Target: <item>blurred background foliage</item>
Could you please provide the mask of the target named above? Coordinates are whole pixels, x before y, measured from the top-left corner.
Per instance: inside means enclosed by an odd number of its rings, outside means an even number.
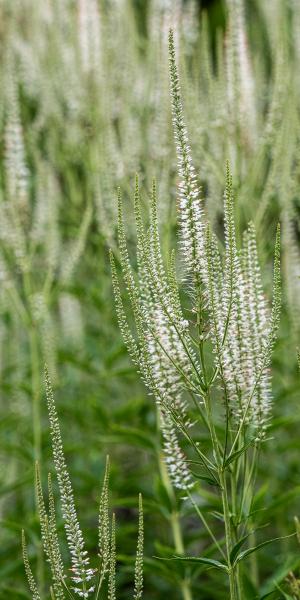
[[[271,255],[277,220],[283,223],[284,306],[280,338],[274,359],[274,419],[261,458],[255,503],[258,519],[274,537],[293,532],[293,516],[299,512],[300,495],[299,438],[299,382],[296,357],[300,321],[299,256],[299,96],[300,10],[297,2],[248,0],[244,2],[243,23],[233,18],[242,2],[175,0],[94,0],[88,1],[48,0],[0,0],[1,79],[0,256],[0,370],[1,433],[0,450],[0,598],[29,598],[21,556],[21,529],[25,527],[30,544],[30,556],[42,582],[48,577],[40,561],[39,529],[33,490],[35,458],[40,460],[44,479],[52,468],[48,426],[43,387],[43,362],[47,360],[53,381],[68,462],[74,485],[80,517],[91,549],[96,548],[98,500],[107,452],[112,462],[111,503],[117,513],[117,540],[119,555],[118,598],[128,598],[136,535],[136,512],[138,493],[143,493],[145,512],[145,599],[182,598],[182,581],[187,574],[153,558],[174,551],[179,514],[186,547],[191,553],[209,549],[205,531],[200,531],[188,506],[168,488],[164,475],[155,408],[131,365],[118,330],[112,296],[108,249],[115,246],[115,196],[119,185],[125,198],[129,237],[133,238],[132,196],[135,172],[139,172],[146,211],[152,177],[156,176],[160,201],[160,220],[166,254],[176,241],[176,164],[168,96],[167,51],[166,37],[170,26],[176,31],[185,108],[195,161],[206,200],[206,207],[219,234],[222,230],[222,199],[226,158],[232,162],[240,231],[250,217],[257,224],[268,292],[270,287]],[[300,551],[294,538],[261,551],[261,598],[300,565]],[[226,581],[216,572],[197,567],[192,573],[194,598],[209,600],[224,598]],[[213,494],[203,490],[203,511],[217,512]],[[255,598],[249,582],[246,597]],[[255,579],[255,562],[248,561]]]

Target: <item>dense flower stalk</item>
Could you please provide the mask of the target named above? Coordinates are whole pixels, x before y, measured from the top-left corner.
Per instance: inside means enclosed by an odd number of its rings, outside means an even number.
[[[35,581],[32,573],[29,561],[24,531],[22,531],[22,544],[23,560],[26,574],[29,586],[32,596],[32,600],[41,600],[41,598]]]
[[[134,600],[141,600],[143,593],[143,562],[144,540],[144,533],[143,512],[143,508],[142,497],[139,493],[139,514],[138,535],[137,548],[135,566],[134,596]]]
[[[90,581],[94,578],[94,570],[89,567],[89,558],[86,551],[83,537],[78,520],[74,501],[74,497],[72,487],[65,460],[59,424],[50,381],[47,369],[45,369],[46,390],[49,416],[51,433],[53,448],[53,458],[58,480],[61,498],[62,510],[67,539],[72,561],[72,578],[75,585],[74,590],[80,597],[87,598],[94,590],[94,585],[90,585]]]
[[[74,594],[82,598],[92,597],[97,600],[101,597],[104,582],[107,577],[108,599],[116,600],[116,565],[115,514],[110,520],[109,507],[109,476],[110,468],[109,457],[107,457],[103,484],[100,499],[98,523],[99,569],[90,569],[89,562],[76,512],[73,492],[65,460],[59,424],[51,385],[47,367],[45,367],[46,392],[51,433],[54,462],[59,486],[63,518],[71,560],[71,581],[73,586],[70,590],[69,583],[60,549],[57,528],[55,510],[55,503],[50,473],[48,477],[48,508],[45,503],[38,463],[36,465],[36,497],[41,529],[41,534],[44,552],[51,571],[52,579],[52,585],[50,591],[51,598],[62,600],[67,597],[74,598]],[[141,600],[143,589],[143,543],[144,539],[142,497],[139,495],[139,519],[137,549],[135,565],[134,586],[134,600]],[[23,559],[30,590],[32,594],[32,600],[40,600],[39,592],[31,571],[23,531],[22,536]],[[96,583],[96,572],[99,578]]]
[[[192,161],[186,126],[183,119],[183,112],[179,79],[175,57],[174,38],[172,29],[169,33],[169,41],[170,87],[174,133],[177,153],[179,184],[179,216],[181,228],[181,241],[183,256],[185,261],[186,269],[193,273],[194,279],[201,271],[201,265],[204,245],[203,222],[203,211],[201,195]]]

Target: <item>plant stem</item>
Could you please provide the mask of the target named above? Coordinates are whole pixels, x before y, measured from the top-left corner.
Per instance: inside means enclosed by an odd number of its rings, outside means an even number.
[[[232,499],[232,511],[234,520],[233,527],[233,542],[237,543],[239,537],[238,532],[238,518],[237,520],[238,512],[238,479],[239,475],[238,467],[234,463],[233,469],[230,473],[230,479]],[[236,577],[237,595],[239,600],[243,600],[243,589],[241,577],[241,565],[237,564],[235,568],[236,573]],[[245,445],[245,442],[242,443]],[[245,456],[247,457],[247,453]]]
[[[179,515],[175,505],[176,505],[176,499],[173,487],[170,480],[165,463],[164,459],[161,452],[159,452],[158,456],[160,475],[163,483],[167,491],[168,495],[173,507],[170,517],[170,521],[172,532],[174,546],[176,553],[184,555],[184,547],[182,534]],[[182,595],[183,600],[193,600],[192,592],[190,586],[189,579],[186,577],[180,581],[180,587]]]
[[[225,529],[226,545],[228,572],[230,591],[230,600],[242,600],[241,591],[240,593],[241,588],[239,580],[239,571],[236,567],[231,567],[230,555],[234,541],[233,528],[229,504],[226,477],[223,467],[223,461],[219,446],[219,443],[214,425],[211,404],[210,394],[208,390],[206,397],[206,407],[208,415],[208,421],[210,424],[211,436],[214,453],[218,466],[218,471],[221,488],[221,492]],[[233,495],[235,499],[235,489],[236,483],[234,478],[232,482],[234,490]]]
[[[177,510],[173,510],[171,516],[171,524],[174,542],[175,550],[176,548],[176,553],[184,554],[184,548],[181,529],[179,516]],[[192,600],[192,594],[191,592],[188,578],[185,577],[180,584],[182,595],[184,600]]]
[[[227,559],[229,574],[230,600],[240,600],[237,591],[236,575],[236,571],[234,567],[231,567],[230,559],[230,555],[233,545],[232,526],[229,506],[227,489],[227,485],[226,478],[224,472],[220,469],[219,477],[222,488],[222,498],[223,512],[225,528]]]

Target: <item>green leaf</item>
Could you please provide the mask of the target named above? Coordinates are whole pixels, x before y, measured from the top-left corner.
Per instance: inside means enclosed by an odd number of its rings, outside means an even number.
[[[223,571],[228,571],[227,565],[216,560],[203,557],[185,557],[175,556],[171,558],[153,557],[159,560],[175,561],[179,562],[183,562],[191,564],[204,564],[208,566],[216,568]]]
[[[223,523],[224,523],[224,515],[221,513],[217,511],[210,511],[209,514],[215,518],[217,520]]]
[[[220,487],[220,486],[216,480],[206,476],[200,475],[192,471],[191,471],[193,476],[197,479],[199,479],[204,481],[210,485],[217,486],[215,487]]]
[[[245,444],[242,448],[236,451],[232,454],[228,456],[224,463],[224,468],[228,467],[232,462],[233,462],[249,448],[254,442],[254,440],[251,440]]]
[[[295,533],[292,534],[275,538],[268,540],[265,541],[253,547],[247,549],[238,555],[234,563],[234,566],[249,555],[255,552],[261,548],[270,544],[273,542],[292,537],[296,535]]]
[[[239,550],[245,542],[249,537],[260,529],[261,529],[267,526],[269,524],[267,524],[248,532],[246,535],[241,538],[240,539],[233,547],[230,554],[230,562],[231,566],[234,563],[237,556]]]
[[[230,553],[230,563],[231,565],[234,564],[236,558],[240,549],[246,540],[248,539],[249,535],[251,535],[251,532],[241,538],[240,539],[233,547]]]

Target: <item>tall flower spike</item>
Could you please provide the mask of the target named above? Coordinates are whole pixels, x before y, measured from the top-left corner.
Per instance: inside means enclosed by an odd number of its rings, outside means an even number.
[[[264,383],[270,363],[273,349],[276,342],[280,319],[281,301],[281,286],[280,263],[280,224],[277,229],[275,245],[274,260],[273,287],[273,295],[271,316],[268,324],[267,333],[263,341],[261,359],[260,357],[258,372],[254,379],[252,387],[249,391],[249,395],[243,409],[243,413],[242,422],[245,422],[248,417],[256,413],[253,410],[253,402],[255,404],[255,400],[260,386],[264,387]],[[264,419],[264,414],[262,411],[259,415],[259,421],[262,425],[261,429],[258,433],[258,439],[263,437],[265,428]],[[266,417],[268,417],[270,402],[266,402]],[[261,412],[263,407],[259,406]]]
[[[36,494],[41,530],[42,540],[45,554],[50,565],[53,582],[53,588],[55,596],[58,600],[65,597],[62,583],[64,575],[63,572],[63,566],[56,536],[56,530],[53,531],[53,517],[52,513],[49,520],[44,501],[38,462],[36,463]]]
[[[188,322],[183,318],[178,295],[178,290],[174,291],[169,283],[164,267],[160,248],[157,219],[155,185],[153,185],[150,218],[150,226],[148,231],[145,230],[141,213],[139,186],[136,178],[134,205],[137,235],[138,284],[135,280],[127,249],[120,194],[119,201],[118,237],[122,270],[132,308],[136,326],[137,340],[132,335],[125,315],[114,261],[111,255],[113,285],[119,322],[125,341],[146,385],[154,395],[157,402],[172,413],[182,424],[189,425],[186,408],[186,402],[182,397],[182,386],[194,387],[193,378],[200,378],[200,369],[189,339]]]
[[[134,600],[141,600],[143,592],[143,557],[144,535],[143,512],[142,496],[143,495],[139,494],[139,518],[138,537],[136,558],[135,565],[135,573],[134,596]]]
[[[55,561],[55,566],[57,577],[61,582],[65,578],[64,571],[64,567],[60,551],[56,522],[55,504],[53,491],[52,484],[51,475],[49,472],[48,477],[48,490],[49,512],[49,535],[51,542],[52,554]]]
[[[111,535],[110,561],[109,568],[108,591],[108,600],[116,600],[116,525],[115,516],[114,512],[112,516]]]
[[[73,574],[72,579],[76,586],[74,590],[80,597],[87,598],[94,591],[94,586],[90,586],[90,581],[94,575],[94,571],[89,566],[89,560],[85,546],[83,537],[78,520],[74,501],[74,497],[72,487],[65,460],[59,423],[52,388],[47,368],[45,365],[45,374],[46,392],[51,434],[53,452],[53,456],[60,492],[62,511],[66,534],[69,549],[71,554],[72,570]]]
[[[32,600],[41,600],[40,595],[38,591],[37,586],[32,573],[29,561],[26,543],[24,531],[22,529],[22,546],[23,560],[26,574],[30,591],[31,591],[32,596]]]
[[[110,251],[110,259],[112,275],[112,285],[114,294],[116,310],[118,322],[123,339],[129,353],[135,365],[139,368],[139,360],[140,356],[138,344],[136,342],[133,336],[129,327],[126,315],[123,304],[118,278],[114,257],[112,251]]]
[[[107,573],[109,568],[110,546],[110,538],[109,515],[108,504],[109,482],[109,469],[110,471],[109,457],[107,457],[104,479],[100,500],[99,513],[99,524],[98,528],[99,532],[99,552],[101,560],[101,565],[100,569],[98,590],[100,590],[101,585]]]
[[[244,362],[248,352],[248,330],[243,331],[246,325],[245,312],[244,283],[242,278],[240,261],[237,248],[234,213],[234,202],[232,184],[232,177],[227,163],[226,185],[224,199],[224,218],[225,240],[225,266],[223,292],[224,329],[222,343],[224,350],[223,354],[224,364],[224,371],[231,389],[232,400],[233,398],[239,406],[240,400],[240,390],[246,389]]]
[[[263,293],[254,228],[252,223],[244,234],[242,250],[238,253],[235,229],[233,196],[231,175],[227,164],[226,186],[224,200],[225,257],[222,265],[216,239],[207,227],[205,250],[207,266],[206,290],[211,328],[211,337],[214,348],[214,352],[227,404],[236,423],[247,422],[256,432],[257,439],[261,439],[264,435],[271,407],[271,392],[269,366],[272,350],[276,336],[280,308],[278,278],[278,242],[276,243],[275,264],[274,305],[274,317],[270,319],[266,301]]]
[[[165,277],[165,274],[162,256],[160,240],[158,223],[157,206],[157,197],[156,182],[153,178],[152,185],[151,199],[150,228],[149,234],[150,240],[150,252],[158,275],[163,281]]]
[[[256,111],[254,81],[251,62],[249,53],[243,0],[227,0],[228,8],[228,24],[226,61],[228,85],[228,104],[232,119],[240,128],[242,136],[242,142],[253,148],[256,141]]]
[[[207,265],[206,292],[208,309],[210,324],[210,333],[213,344],[217,362],[219,367],[222,367],[222,345],[224,337],[223,293],[223,274],[221,260],[218,248],[216,236],[212,233],[209,225],[207,225],[205,237],[205,253]]]
[[[273,281],[273,296],[271,318],[270,324],[269,341],[269,345],[266,358],[268,362],[270,360],[274,345],[276,341],[280,322],[281,302],[281,264],[280,259],[281,237],[281,233],[280,224],[278,224],[277,228],[275,244],[274,258]]]
[[[232,306],[234,302],[234,296],[237,291],[238,281],[239,263],[237,255],[237,249],[234,214],[234,201],[233,194],[232,177],[230,171],[229,164],[227,161],[226,172],[226,184],[224,198],[224,224],[225,246],[225,261],[224,284],[223,292],[224,300],[224,307],[227,314],[225,324],[230,320]]]
[[[167,392],[166,397],[172,393],[178,407],[184,408],[180,400],[179,390],[182,384],[182,374],[191,375],[191,367],[190,360],[192,356],[194,368],[199,373],[200,369],[190,343],[188,331],[188,321],[184,319],[178,298],[178,290],[175,294],[169,283],[167,274],[164,267],[160,245],[157,218],[157,202],[155,184],[153,184],[150,215],[150,225],[148,233],[147,243],[143,243],[143,239],[139,234],[141,251],[143,258],[140,262],[142,278],[140,284],[141,294],[144,306],[145,321],[149,330],[147,337],[150,358],[153,362],[153,376],[157,378],[157,383],[163,394]],[[143,293],[146,287],[149,294]],[[138,228],[142,230],[142,223]],[[163,384],[166,388],[163,393]]]
[[[284,262],[286,295],[288,306],[288,312],[295,338],[295,340],[299,341],[300,325],[300,249],[297,237],[296,216],[293,209],[290,198],[282,210],[282,241],[284,249]]]
[[[193,487],[192,477],[187,465],[186,459],[182,450],[180,447],[176,431],[171,418],[168,414],[161,414],[161,423],[164,442],[164,446],[165,460],[170,477],[171,480],[174,486],[178,489],[187,491]]]
[[[100,41],[101,33],[99,9],[97,0],[79,0],[78,15],[78,32],[81,56],[83,71],[85,72],[96,71],[96,69],[100,67]]]
[[[8,68],[12,71],[8,73],[7,92],[7,110],[4,134],[5,150],[5,162],[6,182],[9,198],[20,212],[27,212],[29,207],[28,184],[28,169],[26,163],[25,150],[18,95],[17,85],[13,71],[13,67],[10,63]]]
[[[245,286],[245,299],[247,319],[247,329],[249,337],[249,353],[247,359],[248,370],[252,377],[251,385],[254,386],[257,378],[259,378],[252,401],[251,412],[251,419],[256,425],[258,430],[264,431],[266,422],[270,412],[271,396],[271,390],[269,368],[264,369],[263,373],[259,376],[260,370],[268,335],[268,329],[269,313],[266,301],[263,294],[260,270],[258,259],[254,227],[251,222],[248,229],[244,235],[243,260],[243,275]]]
[[[169,257],[168,270],[168,284],[170,291],[170,295],[172,302],[174,313],[176,317],[179,321],[184,319],[181,304],[179,291],[179,287],[176,275],[176,257],[175,252],[173,249]],[[188,323],[185,324],[188,325]]]
[[[212,340],[217,364],[220,370],[223,384],[230,393],[231,404],[238,404],[239,392],[239,387],[242,383],[240,355],[239,308],[239,296],[241,285],[239,260],[237,251],[234,216],[232,181],[228,163],[227,162],[226,177],[226,184],[224,196],[224,226],[225,248],[224,267],[222,264],[216,238],[207,227],[206,242],[207,279],[206,283]]]
[[[127,246],[124,224],[121,192],[119,188],[118,193],[118,241],[120,253],[120,257],[123,274],[124,279],[134,314],[136,327],[139,338],[142,339],[143,335],[143,318],[140,307],[138,290],[137,289],[132,271]]]
[[[179,176],[180,180],[179,185],[179,204],[182,244],[182,251],[187,271],[193,275],[194,282],[197,281],[202,269],[203,250],[204,246],[203,213],[202,202],[191,157],[191,152],[188,140],[187,130],[183,118],[183,113],[180,86],[175,56],[174,39],[172,30],[169,31],[169,58],[170,88],[172,107],[173,126],[176,145]]]

